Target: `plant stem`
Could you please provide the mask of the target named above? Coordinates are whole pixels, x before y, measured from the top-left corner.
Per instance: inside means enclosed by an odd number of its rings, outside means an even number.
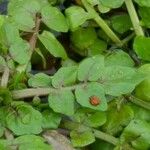
[[[74,90],[78,87],[82,87],[86,86],[86,83],[82,83],[82,84],[75,85],[67,87],[62,87],[57,89],[55,88],[50,87],[52,88],[32,88],[19,90],[15,90],[10,93],[12,93],[12,97],[15,99],[27,98],[37,96],[45,96],[51,93],[58,93],[63,90]]]
[[[110,143],[114,145],[117,145],[119,143],[119,139],[116,138],[110,135],[105,133],[98,130],[93,129],[95,137]]]
[[[5,67],[3,75],[2,74],[1,85],[3,87],[7,87],[8,82],[9,78],[9,68],[7,67]]]
[[[128,97],[128,100],[137,105],[146,109],[150,110],[150,103],[148,102],[146,102],[133,96],[129,96],[131,97]]]
[[[125,3],[129,14],[133,25],[133,27],[135,31],[136,35],[140,36],[144,36],[144,33],[142,27],[140,26],[140,22],[137,14],[133,3],[132,0],[125,0]]]
[[[99,15],[95,10],[86,0],[82,0],[82,2],[84,6],[88,12],[96,22],[104,31],[112,41],[116,43],[117,45],[121,47],[123,45],[121,41],[118,37],[110,28],[107,24]]]

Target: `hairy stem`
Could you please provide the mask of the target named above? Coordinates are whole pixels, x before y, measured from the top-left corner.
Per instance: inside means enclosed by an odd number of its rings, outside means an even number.
[[[129,14],[133,25],[133,27],[135,31],[136,35],[140,36],[144,36],[144,33],[142,27],[140,26],[140,22],[137,14],[133,3],[132,0],[125,0],[125,3]]]
[[[95,10],[86,0],[82,0],[82,2],[84,6],[88,12],[100,27],[102,28],[109,38],[119,46],[121,47],[123,45],[121,41],[118,37],[110,28],[107,24],[99,15]]]
[[[128,97],[128,100],[137,105],[146,109],[150,110],[150,103],[137,98],[133,96],[129,96],[131,97]]]
[[[15,99],[27,98],[37,96],[45,96],[51,93],[58,93],[63,90],[74,90],[78,87],[83,87],[87,85],[84,83],[82,84],[80,84],[67,87],[62,87],[57,89],[55,88],[50,87],[52,88],[32,88],[20,90],[15,90],[10,93],[12,93],[12,97]]]

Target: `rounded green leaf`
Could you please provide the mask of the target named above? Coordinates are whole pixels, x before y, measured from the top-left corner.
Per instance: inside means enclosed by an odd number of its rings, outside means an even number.
[[[150,61],[150,38],[147,37],[137,36],[134,41],[133,47],[138,56],[142,59],[148,61]]]
[[[42,113],[43,119],[42,124],[42,128],[47,129],[57,129],[59,125],[61,120],[61,116],[58,114],[54,112],[47,109],[48,110],[44,110]]]
[[[52,81],[51,77],[43,73],[40,73],[36,74],[29,79],[28,81],[28,85],[32,87],[50,87],[51,85],[51,79]]]
[[[13,143],[17,145],[18,145],[19,150],[28,150],[26,149],[31,150],[52,150],[52,147],[50,145],[46,144],[44,139],[42,137],[33,135],[22,135],[24,136],[20,136],[15,139]]]
[[[77,6],[72,6],[68,8],[65,10],[65,13],[69,23],[70,29],[73,30],[80,26],[81,25],[88,19],[90,19],[90,17],[88,13],[81,7]]]
[[[125,52],[121,50],[116,50],[118,51],[115,51],[111,54],[105,57],[105,65],[108,66],[113,66],[117,65],[122,66],[133,67],[135,65],[134,62],[130,56]]]
[[[62,91],[60,90],[59,92],[55,93],[50,93],[48,99],[49,105],[53,110],[55,112],[64,114],[68,116],[70,116],[74,114],[74,101],[75,103],[74,98],[75,100],[73,93],[70,91]]]
[[[110,8],[117,8],[121,6],[122,6],[122,5],[124,2],[124,0],[99,0],[102,4],[103,5]]]
[[[99,79],[100,75],[103,71],[104,67],[104,57],[101,55],[98,55],[91,57],[83,60],[79,65],[78,72],[78,80],[83,81],[89,80],[90,81],[95,81]]]
[[[11,110],[7,116],[6,119],[6,123],[8,128],[16,135],[33,134],[39,134],[42,130],[41,126],[42,124],[42,116],[40,112],[34,109],[29,105],[25,104],[20,104],[16,109],[18,110]]]
[[[96,55],[101,54],[107,49],[107,43],[99,39],[96,39],[93,44],[88,47],[88,56],[92,56]]]
[[[50,28],[59,32],[67,32],[68,30],[68,25],[66,20],[64,16],[60,11],[58,8],[54,7],[48,5],[48,6],[43,7],[41,11],[42,21]]]
[[[52,55],[56,57],[60,57],[64,59],[68,58],[67,57],[67,55],[65,51],[65,50],[61,44],[55,37],[53,34],[47,31],[44,31],[40,36],[39,34],[39,38],[42,43],[45,47]]]
[[[104,91],[103,87],[98,83],[94,82],[93,82],[91,83],[90,83],[84,86],[85,87],[80,87],[76,88],[75,93],[76,99],[79,104],[84,107],[90,108],[95,110],[104,111],[107,109],[107,104]],[[90,97],[93,97],[91,96],[95,96],[99,98],[99,103],[100,101],[99,105],[95,106],[90,103]]]
[[[79,28],[73,32],[71,34],[71,40],[74,46],[81,50],[83,50],[87,49],[90,45],[94,44],[95,39],[96,41],[97,36],[94,28],[88,27],[90,28]]]
[[[77,76],[77,66],[72,66],[68,67],[62,67],[57,71],[53,77],[52,81],[52,85],[56,88],[59,88],[63,86],[67,86],[70,85],[75,84]]]
[[[131,20],[129,16],[130,15],[124,14],[122,15],[117,15],[112,17],[111,19],[111,23],[114,30],[119,33],[122,34],[125,32],[126,32],[132,28],[132,25]]]
[[[81,133],[76,131],[72,131],[70,134],[71,138],[71,141],[74,147],[83,147],[88,145],[94,142],[95,140],[94,134],[90,131],[86,131]]]
[[[22,65],[25,64],[27,64],[30,59],[31,53],[29,44],[25,41],[21,40],[17,41],[14,41],[16,42],[12,44],[9,49],[10,54],[14,61],[15,61]]]

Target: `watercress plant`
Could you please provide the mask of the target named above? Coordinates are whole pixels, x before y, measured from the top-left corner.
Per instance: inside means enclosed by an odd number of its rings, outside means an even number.
[[[95,150],[112,150],[146,150],[150,149],[150,97],[149,93],[150,89],[150,43],[149,31],[150,23],[149,19],[150,9],[150,3],[146,0],[77,0],[73,1],[63,0],[10,0],[8,4],[6,15],[0,15],[0,128],[0,150],[22,150],[26,149],[39,150],[71,150],[78,149],[82,150],[86,149]]]

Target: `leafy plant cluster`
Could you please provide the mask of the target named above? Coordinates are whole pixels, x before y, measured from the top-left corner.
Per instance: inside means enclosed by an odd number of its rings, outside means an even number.
[[[63,0],[11,0],[8,5],[7,15],[0,15],[0,101],[0,150],[27,150],[71,150],[75,149],[108,150],[146,150],[150,149],[150,63],[150,42],[149,33],[150,23],[149,19],[150,13],[150,2],[146,0],[77,0],[73,1]]]

